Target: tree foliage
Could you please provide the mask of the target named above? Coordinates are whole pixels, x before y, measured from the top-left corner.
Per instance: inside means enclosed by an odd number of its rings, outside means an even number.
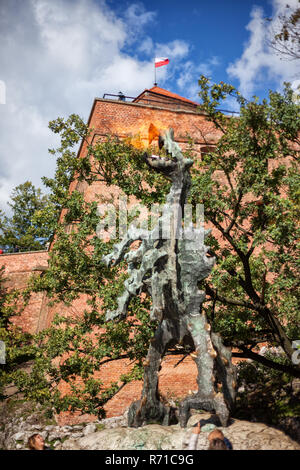
[[[213,304],[219,306],[214,310],[208,305],[213,323],[230,345],[237,347],[247,357],[261,361],[261,357],[252,352],[256,345],[266,341],[282,348],[290,361],[293,353],[292,340],[299,338],[299,298],[297,289],[299,285],[299,180],[299,106],[293,102],[293,92],[287,84],[282,95],[276,92],[269,92],[269,99],[259,103],[256,98],[248,102],[232,87],[223,83],[211,86],[206,78],[200,80],[203,105],[208,117],[223,134],[214,151],[206,155],[199,165],[199,171],[194,170],[193,189],[193,202],[202,202],[205,206],[205,215],[215,229],[211,241],[212,250],[218,259],[211,281],[205,286]],[[229,119],[216,110],[229,94],[234,95],[240,104],[240,116],[236,119]],[[218,173],[223,175],[222,182],[217,177]],[[290,362],[291,372],[295,369]]]
[[[12,213],[11,217],[7,217],[2,213],[0,213],[0,245],[4,246],[10,251],[17,249],[22,251],[43,249],[46,242],[52,235],[51,229],[48,222],[42,226],[35,223],[34,218],[36,212],[43,211],[46,218],[46,212],[53,212],[53,208],[50,203],[48,196],[42,194],[41,190],[36,188],[30,181],[26,182],[17,186],[12,192],[10,199],[9,205]],[[52,220],[53,217],[49,217],[45,220]]]
[[[270,46],[274,49],[276,53],[284,59],[293,60],[300,59],[300,6],[293,10],[287,3],[285,13],[279,16],[278,21],[278,25],[275,27],[274,25],[273,37],[269,42]]]
[[[284,423],[286,418],[291,418],[298,417],[300,413],[300,394],[297,388],[297,381],[287,373],[266,367],[261,364],[253,362],[242,362],[237,365],[238,373],[238,385],[240,392],[237,399],[235,417],[239,419],[251,420],[253,419],[273,425]],[[266,357],[272,361],[276,360],[283,364],[287,363],[287,358],[273,354],[269,352]],[[287,425],[284,431],[292,437],[295,437],[293,430]]]
[[[222,135],[215,148],[193,166],[190,203],[204,203],[206,223],[214,228],[208,243],[217,262],[211,276],[205,283],[207,297],[204,307],[215,331],[219,331],[227,345],[235,348],[235,355],[256,360],[268,367],[299,377],[300,370],[292,361],[292,341],[300,338],[297,289],[299,283],[299,174],[297,163],[299,152],[299,105],[293,102],[291,89],[287,84],[283,93],[270,92],[269,99],[261,102],[256,98],[248,102],[231,85],[210,83],[204,76],[199,82],[203,109]],[[149,171],[141,151],[112,136],[103,141],[90,143],[90,130],[77,115],[71,115],[67,120],[59,119],[50,123],[50,129],[61,136],[61,145],[53,154],[58,157],[55,178],[43,180],[52,191],[50,199],[57,212],[62,207],[61,219],[52,219],[56,235],[50,255],[49,268],[42,276],[33,278],[29,290],[46,292],[53,302],[63,302],[70,306],[68,314],[64,314],[62,304],[54,304],[57,314],[50,327],[35,337],[36,359],[30,376],[21,370],[14,380],[27,397],[50,402],[58,410],[79,410],[103,416],[103,405],[130,380],[142,377],[143,363],[155,325],[149,319],[150,297],[137,297],[131,301],[129,319],[116,323],[105,323],[105,309],[113,310],[126,278],[126,263],[110,269],[101,260],[111,249],[113,241],[105,242],[96,235],[100,216],[96,208],[99,201],[87,202],[79,189],[69,190],[70,181],[103,182],[110,188],[116,186],[128,196],[133,196],[145,206],[163,202],[170,187],[160,175]],[[96,374],[103,366],[121,358],[128,359],[128,371],[113,383],[101,383]],[[265,342],[273,346],[281,346],[286,357],[284,363],[257,355],[256,347]],[[240,106],[240,115],[237,119],[225,116],[217,110],[228,95],[235,96]],[[83,294],[87,300],[85,311],[76,311],[75,300]],[[81,140],[86,149],[86,158],[77,158],[76,148]],[[41,210],[36,220],[41,226],[50,216]],[[61,390],[62,380],[72,393],[64,395]],[[171,350],[170,354],[187,353],[191,351]]]

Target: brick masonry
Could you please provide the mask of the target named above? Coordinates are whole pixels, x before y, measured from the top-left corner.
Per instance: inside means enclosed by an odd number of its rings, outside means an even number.
[[[36,252],[5,254],[0,255],[0,267],[4,266],[4,271],[5,285],[8,289],[13,288],[23,290],[29,279],[33,275],[38,275],[42,272],[39,268],[47,266],[49,256],[47,251],[38,251]],[[46,319],[45,315],[46,297],[44,293],[37,293],[32,296],[28,304],[22,312],[22,314],[14,319],[15,324],[23,328],[24,331],[34,334],[44,328]]]

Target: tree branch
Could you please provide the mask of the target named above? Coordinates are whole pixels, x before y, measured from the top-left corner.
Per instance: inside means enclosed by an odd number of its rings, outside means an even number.
[[[243,193],[240,188],[239,193],[239,195],[234,208],[234,214],[230,224],[225,230],[225,234],[226,232],[228,234],[236,222],[238,215],[238,211],[243,195]]]
[[[237,300],[220,295],[217,292],[217,290],[212,289],[209,285],[205,285],[205,289],[207,294],[211,296],[213,300],[216,300],[229,305],[239,306],[251,309],[257,311],[257,306],[249,302]]]
[[[291,375],[294,377],[300,378],[300,370],[291,366],[277,363],[257,353],[255,353],[249,349],[241,346],[240,348],[243,352],[241,353],[237,352],[233,352],[232,355],[233,357],[246,358],[251,359],[265,366]]]

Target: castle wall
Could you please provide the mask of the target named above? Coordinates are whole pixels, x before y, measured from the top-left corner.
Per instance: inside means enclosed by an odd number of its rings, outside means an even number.
[[[122,137],[140,135],[146,146],[148,145],[148,131],[151,123],[159,130],[163,130],[172,127],[174,130],[175,139],[179,144],[188,142],[187,136],[191,136],[197,146],[204,146],[208,143],[213,143],[217,141],[220,135],[211,122],[207,121],[203,113],[197,113],[193,110],[177,110],[175,105],[175,109],[168,109],[164,106],[148,106],[137,103],[128,103],[120,101],[97,99],[96,98],[90,120],[90,126],[95,129],[95,135],[105,135],[110,134]]]
[[[23,290],[26,286],[29,279],[35,272],[38,276],[42,272],[39,268],[47,266],[49,256],[48,251],[37,251],[35,252],[25,252],[6,254],[0,255],[0,267],[4,266],[4,275],[5,281],[4,286],[10,289],[14,289]],[[23,330],[32,334],[36,333],[45,327],[46,313],[46,297],[44,293],[37,293],[32,295],[30,301],[23,311],[21,315],[14,318],[14,323],[22,328]]]

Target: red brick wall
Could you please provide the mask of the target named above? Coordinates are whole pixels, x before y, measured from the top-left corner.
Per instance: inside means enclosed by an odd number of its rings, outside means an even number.
[[[21,290],[25,287],[30,276],[33,275],[33,269],[42,266],[47,266],[49,256],[47,251],[38,251],[36,252],[5,254],[0,255],[0,267],[4,266],[5,285],[8,289],[12,288]],[[39,331],[45,327],[45,312],[46,301],[44,293],[38,293],[32,295],[28,305],[25,308],[21,316],[15,317],[14,322],[28,332],[33,334]],[[41,271],[34,271],[38,276]]]
[[[188,357],[176,367],[174,367],[180,360],[182,356],[166,356],[163,361],[161,370],[159,374],[159,390],[162,396],[170,402],[180,399],[197,390],[197,386],[196,382],[197,372],[196,366],[191,357]],[[133,401],[140,399],[143,383],[142,381],[134,381],[129,383],[115,396],[104,407],[107,417],[119,416],[125,412]],[[125,373],[128,366],[128,361],[123,360],[105,364],[101,370],[101,374],[96,374],[97,378],[103,380],[104,385],[116,380],[121,374]],[[95,416],[74,414],[67,413],[63,413],[56,419],[61,425],[69,423],[73,424],[81,422],[93,421],[97,418]],[[66,391],[67,387],[62,387],[62,391]]]
[[[186,135],[190,135],[197,144],[204,146],[207,141],[211,143],[217,141],[219,134],[212,123],[207,121],[204,114],[196,113],[193,111],[179,111],[168,109],[164,107],[155,107],[139,104],[97,99],[94,104],[93,112],[90,119],[90,126],[94,128],[96,133],[102,135],[111,134],[115,134],[121,137],[132,135],[140,134],[147,145],[148,139],[148,130],[151,123],[161,130],[171,127],[174,129],[175,139],[178,143],[187,142]]]

